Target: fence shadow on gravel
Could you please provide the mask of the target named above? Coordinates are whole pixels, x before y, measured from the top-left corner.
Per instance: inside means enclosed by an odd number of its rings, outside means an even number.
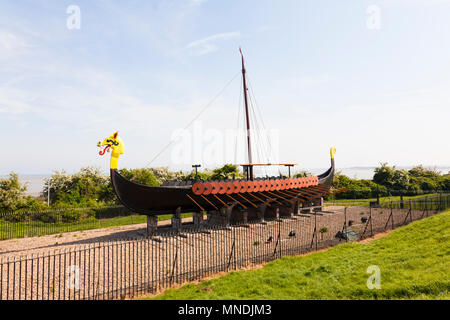
[[[210,226],[191,227],[180,233],[168,231],[149,238],[98,243],[61,251],[54,251],[48,254],[4,259],[0,258],[0,300],[50,300],[119,299],[157,293],[164,289],[195,280],[200,280],[215,274],[266,262],[289,255],[300,254],[332,246],[350,241],[349,235],[354,234],[361,240],[377,233],[396,228],[437,213],[450,207],[450,194],[442,194],[437,196],[411,200],[404,203],[384,203],[379,207],[335,206],[313,214],[301,214],[271,221],[257,222],[226,227]]]

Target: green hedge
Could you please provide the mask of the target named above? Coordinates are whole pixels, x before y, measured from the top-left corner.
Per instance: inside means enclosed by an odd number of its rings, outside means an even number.
[[[18,212],[2,214],[0,215],[0,219],[9,222],[17,222],[38,221],[48,223],[54,223],[58,222],[69,223],[78,222],[95,219],[103,219],[110,218],[133,215],[134,213],[122,206],[115,206],[113,207],[103,207],[81,208],[68,208],[38,212]]]

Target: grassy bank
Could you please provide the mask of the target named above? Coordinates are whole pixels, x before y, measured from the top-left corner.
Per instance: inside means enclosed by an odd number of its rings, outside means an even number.
[[[178,289],[171,289],[153,299],[450,299],[450,210],[396,230],[384,237],[366,244],[354,243],[345,244],[334,247],[325,252],[314,253],[304,257],[286,257],[270,263],[258,270],[233,272],[225,276],[197,284],[190,284]],[[369,276],[366,269],[372,265],[379,266],[381,273],[381,289],[367,289],[366,282]]]

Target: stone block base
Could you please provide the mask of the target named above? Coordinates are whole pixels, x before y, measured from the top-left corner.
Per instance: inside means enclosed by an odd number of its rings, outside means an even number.
[[[323,210],[324,202],[324,201],[322,197],[321,198],[317,198],[313,199],[313,206],[317,206],[320,207],[313,210],[315,211],[321,211]]]
[[[182,223],[181,218],[173,216],[171,219],[172,227],[172,229],[179,231],[181,231],[181,227]]]
[[[172,228],[178,232],[182,231],[181,230],[182,223],[181,214],[181,208],[178,208],[171,218]]]
[[[193,224],[196,225],[200,225],[204,220],[203,213],[201,212],[194,212],[193,215]]]
[[[157,228],[157,224],[158,220],[157,216],[147,216],[147,236],[151,236],[156,232]]]
[[[279,208],[272,205],[271,207],[267,207],[264,214],[264,220],[275,220],[279,218]]]
[[[279,211],[279,216],[282,217],[291,217],[293,215],[294,211],[294,210],[293,206],[288,207],[286,206],[280,206]]]
[[[228,225],[228,216],[226,213],[222,213],[218,211],[208,211],[207,214],[207,218],[206,222],[209,223],[207,224],[224,226]]]

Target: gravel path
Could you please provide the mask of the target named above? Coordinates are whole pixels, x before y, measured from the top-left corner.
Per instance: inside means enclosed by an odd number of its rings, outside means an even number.
[[[21,257],[28,256],[32,254],[42,254],[58,250],[66,250],[93,244],[104,242],[143,238],[147,236],[146,227],[146,223],[123,226],[88,230],[34,237],[14,239],[0,241],[0,258],[17,257]],[[347,220],[353,220],[354,223],[351,229],[361,233],[363,232],[361,217],[368,217],[369,209],[366,207],[351,206],[347,208]],[[391,209],[372,209],[374,216],[381,212],[378,218],[374,218],[372,225],[373,230],[383,228]],[[393,209],[394,221],[394,225],[404,221],[408,209]],[[340,213],[339,219],[343,220],[343,214],[345,207],[344,206],[326,206],[324,210],[331,212]],[[326,213],[317,217],[320,221],[324,220],[323,224],[337,223],[332,219],[330,219],[331,214]],[[157,222],[159,227],[169,227],[171,223],[170,219]],[[422,216],[423,212],[413,210],[413,220],[416,220]],[[186,223],[191,222],[193,218],[183,218],[181,222]],[[342,228],[342,223],[339,221],[339,227]],[[390,221],[389,227],[393,228]],[[366,232],[370,231],[369,226]],[[330,236],[330,232],[328,232],[327,236]],[[326,234],[321,234],[322,238]]]
[[[42,253],[46,253],[56,249],[60,250],[64,250],[94,243],[113,241],[128,239],[137,239],[146,237],[147,233],[146,228],[146,223],[142,224],[136,224],[124,226],[104,228],[48,235],[39,237],[33,237],[13,239],[0,241],[0,258],[4,258],[16,256],[21,256]],[[171,224],[170,220],[158,221],[158,226],[164,227]],[[184,218],[182,223],[191,222],[192,218]]]

